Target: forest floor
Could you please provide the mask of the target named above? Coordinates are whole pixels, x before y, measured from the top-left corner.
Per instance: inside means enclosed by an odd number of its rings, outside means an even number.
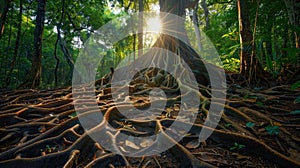
[[[235,84],[228,84],[226,104],[221,120],[211,136],[204,142],[198,144],[198,138],[206,118],[210,103],[203,103],[197,113],[197,118],[193,126],[183,139],[174,146],[158,155],[143,157],[130,157],[118,155],[104,149],[99,143],[95,143],[84,130],[73,106],[72,87],[48,90],[26,90],[4,91],[0,92],[0,167],[300,167],[300,113],[294,110],[300,110],[300,104],[293,103],[300,91],[292,91],[290,85],[282,85],[266,89],[250,90]],[[133,92],[138,94],[125,95],[121,96],[125,100],[117,102],[112,101],[110,85],[99,86],[95,91],[98,107],[89,106],[92,102],[84,97],[86,89],[75,90],[82,95],[79,101],[86,105],[79,107],[79,111],[83,111],[87,114],[99,113],[100,107],[105,119],[118,131],[110,132],[100,120],[100,128],[104,136],[111,136],[113,146],[124,153],[134,150],[138,151],[142,148],[148,149],[152,146],[160,143],[159,137],[150,142],[142,142],[135,139],[123,139],[118,137],[121,132],[130,135],[140,136],[151,135],[166,131],[175,120],[178,114],[178,99],[176,89],[168,90],[167,108],[154,111],[152,116],[141,121],[132,120],[125,118],[118,112],[118,108],[125,108],[130,103],[141,109],[149,107],[149,92],[145,91],[150,87],[134,83],[129,87],[134,88]],[[209,89],[203,86],[199,86],[205,92],[201,92],[204,99],[210,100]],[[172,143],[173,139],[167,134],[162,134],[168,143]],[[182,124],[189,124],[186,119],[181,119]]]

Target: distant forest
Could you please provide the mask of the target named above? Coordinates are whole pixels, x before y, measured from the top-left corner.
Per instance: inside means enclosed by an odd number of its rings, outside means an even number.
[[[71,85],[73,68],[80,49],[84,46],[85,42],[93,32],[112,19],[132,13],[142,11],[146,12],[153,11],[159,11],[160,6],[158,0],[145,0],[141,2],[136,0],[109,0],[75,1],[63,0],[59,1],[31,0],[1,0],[0,19],[1,28],[0,35],[0,79],[0,87],[4,89],[29,88],[53,88]],[[224,69],[230,72],[239,72],[245,76],[257,81],[261,78],[270,77],[279,84],[283,79],[292,82],[299,80],[299,72],[294,74],[300,63],[299,41],[300,27],[300,15],[299,2],[294,0],[280,0],[276,1],[258,0],[251,1],[239,0],[222,1],[218,0],[202,0],[194,7],[189,1],[183,2],[181,12],[186,19],[186,25],[187,35],[193,28],[190,23],[195,24],[208,36],[215,46],[221,57]],[[149,48],[156,40],[145,35],[141,36],[133,34],[114,45],[99,65],[96,77],[101,77],[108,73],[110,67],[115,67],[128,53],[132,53],[141,48]],[[169,0],[170,5],[177,2]]]

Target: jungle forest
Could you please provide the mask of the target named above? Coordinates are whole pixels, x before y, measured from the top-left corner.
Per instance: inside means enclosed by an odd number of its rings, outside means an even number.
[[[88,167],[136,167],[140,168],[153,167],[283,167],[300,167],[300,11],[300,1],[295,0],[104,0],[0,0],[0,167],[7,168],[63,167],[67,168]]]

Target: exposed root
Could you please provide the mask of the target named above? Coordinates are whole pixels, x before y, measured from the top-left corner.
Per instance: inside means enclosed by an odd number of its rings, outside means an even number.
[[[198,115],[195,123],[191,124],[188,118],[179,118],[180,100],[189,94],[197,92],[194,86],[185,85],[190,92],[185,95],[180,95],[178,84],[166,73],[152,68],[145,70],[136,76],[129,86],[129,95],[117,95],[117,101],[112,100],[111,88],[106,85],[108,80],[102,79],[99,83],[98,90],[95,90],[96,96],[94,101],[85,96],[91,92],[84,88],[77,90],[76,95],[80,97],[74,102],[83,105],[75,111],[70,87],[60,89],[43,91],[31,90],[22,90],[1,93],[0,108],[0,167],[79,167],[161,167],[167,166],[196,167],[226,167],[234,165],[245,165],[257,167],[300,167],[300,160],[295,156],[300,152],[299,121],[299,115],[292,115],[288,112],[295,109],[290,109],[286,107],[291,98],[295,98],[297,93],[289,90],[287,86],[276,87],[261,91],[254,91],[232,87],[228,91],[228,96],[222,118],[217,127],[206,141],[201,144],[198,140],[201,130],[210,128],[203,126],[204,121],[209,117],[209,107],[213,105],[217,106],[221,104],[210,102],[213,98],[209,87],[199,85],[198,97],[201,103],[198,110],[192,109],[184,109]],[[146,111],[156,101],[165,101],[167,106],[163,109],[158,108],[148,111],[149,116],[135,115],[138,119],[126,118],[120,111],[131,111],[132,105],[138,109]],[[159,155],[135,158],[119,155],[134,150],[136,155],[148,152],[168,144],[175,145]],[[104,115],[102,119],[93,118],[98,125],[86,132],[79,121],[80,117],[93,117],[100,113]],[[177,143],[173,137],[176,132],[180,132],[181,128],[170,128],[175,121],[180,122],[181,126],[188,125],[192,128],[185,134],[184,138]],[[149,94],[154,87],[160,87],[168,97],[157,99],[150,103]],[[133,137],[147,137],[153,135],[157,135],[156,139],[142,143],[136,139],[123,139],[121,134],[129,135]],[[96,143],[89,135],[97,135],[110,137],[110,142]],[[279,132],[272,134],[265,128],[268,126],[272,127],[279,126]],[[109,144],[116,153],[106,150],[103,144]],[[247,123],[255,123],[251,126],[246,126]],[[158,73],[164,76],[158,79]],[[98,107],[92,106],[97,101]],[[233,146],[236,144],[244,146]]]

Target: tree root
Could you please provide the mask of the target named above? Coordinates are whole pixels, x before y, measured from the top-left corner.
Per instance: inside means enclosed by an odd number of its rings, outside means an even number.
[[[81,97],[75,101],[81,106],[75,111],[70,87],[66,88],[43,91],[31,90],[21,90],[1,93],[0,104],[0,167],[85,167],[129,167],[162,166],[175,164],[182,167],[207,167],[228,166],[244,160],[251,162],[253,158],[258,158],[251,165],[270,167],[274,166],[281,167],[300,167],[300,161],[292,157],[295,153],[300,151],[299,143],[300,139],[295,128],[300,127],[295,116],[289,115],[289,110],[283,106],[297,93],[289,90],[288,86],[275,87],[267,90],[259,91],[254,91],[243,89],[231,88],[225,107],[220,123],[209,138],[202,144],[198,142],[199,133],[204,129],[212,129],[202,125],[209,116],[209,106],[221,104],[210,102],[213,98],[208,87],[200,85],[198,95],[201,103],[197,115],[196,123],[192,124],[184,120],[175,120],[178,116],[178,110],[181,99],[189,94],[179,95],[179,88],[175,81],[159,81],[163,83],[151,83],[158,73],[165,73],[154,69],[148,69],[136,76],[134,81],[129,86],[129,95],[117,95],[117,101],[112,100],[111,89],[103,79],[99,90],[95,90],[96,95],[94,101],[85,96],[91,92],[84,88],[76,91],[76,95]],[[137,150],[135,154],[150,152],[155,147],[164,145],[173,144],[175,145],[161,154],[165,159],[157,155],[145,158],[146,157],[134,158],[118,155],[125,152],[129,147],[119,135],[124,134],[136,137],[145,137],[153,135],[157,135],[152,144],[145,147],[141,150]],[[163,109],[152,109],[151,113],[158,115],[139,120],[127,118],[121,114],[119,110],[128,111],[132,108],[131,103],[136,109],[147,110],[153,102],[149,102],[149,91],[154,87],[159,87],[166,92],[167,98],[163,99],[167,106]],[[183,125],[188,125],[192,128],[178,144],[173,137],[174,131],[167,131],[175,121]],[[93,116],[100,113],[103,115],[103,120],[94,119],[98,126],[85,131],[79,118]],[[110,137],[110,145],[117,153],[105,150],[101,143],[95,143],[90,134],[104,136]],[[279,125],[279,134],[270,136],[265,127]],[[235,143],[244,145],[241,149],[234,151],[229,150]],[[197,91],[194,86],[185,86],[193,93]],[[133,140],[134,145],[141,149],[141,143]],[[275,107],[271,104],[278,101],[285,101]],[[256,125],[250,128],[245,125],[250,122]],[[217,161],[212,157],[220,157],[221,161]],[[96,101],[99,107],[92,106]],[[260,100],[264,105],[256,104]],[[228,158],[222,157],[227,152]],[[186,111],[193,111],[191,108]],[[249,95],[255,97],[251,99]]]

